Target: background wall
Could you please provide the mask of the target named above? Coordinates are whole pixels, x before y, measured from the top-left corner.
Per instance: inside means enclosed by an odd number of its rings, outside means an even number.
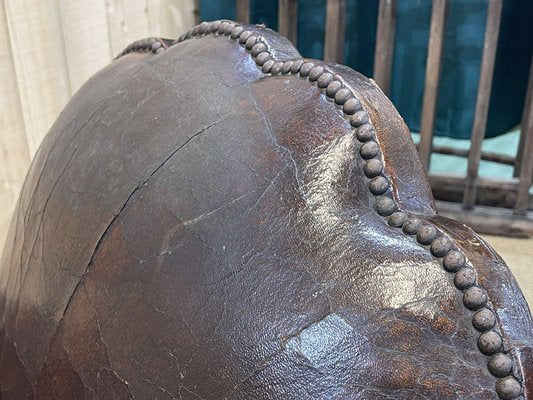
[[[29,164],[42,139],[68,100],[90,76],[106,65],[131,42],[148,36],[160,36],[174,39],[194,25],[194,0],[0,0],[0,248],[1,252],[15,203]]]

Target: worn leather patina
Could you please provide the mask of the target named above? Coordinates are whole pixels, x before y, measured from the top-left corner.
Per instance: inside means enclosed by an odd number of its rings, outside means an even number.
[[[88,81],[66,106],[36,154],[22,190],[0,265],[1,356],[0,361],[0,399],[533,399],[533,324],[529,309],[511,273],[500,257],[468,227],[437,215],[428,182],[405,124],[375,83],[347,67],[302,59],[289,41],[265,28],[220,21],[199,26],[175,42],[159,39],[140,41],[127,48],[123,55]]]

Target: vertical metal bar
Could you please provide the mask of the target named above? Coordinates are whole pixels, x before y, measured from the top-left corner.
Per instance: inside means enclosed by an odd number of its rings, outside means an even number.
[[[236,17],[237,21],[241,23],[248,24],[250,23],[250,0],[236,0]]]
[[[513,176],[516,177],[520,176],[521,165],[524,155],[524,151],[526,135],[527,130],[523,128],[528,125],[528,111],[531,107],[531,103],[533,100],[533,90],[531,86],[533,85],[532,79],[533,75],[533,60],[530,67],[528,88],[526,93],[523,112],[522,117],[520,137],[516,159],[515,160]]]
[[[278,30],[280,34],[286,37],[294,44],[296,44],[297,36],[297,12],[298,0],[279,0],[278,7]]]
[[[485,135],[494,66],[498,40],[502,6],[502,0],[492,0],[488,2],[487,19],[482,60],[481,65],[481,69],[477,94],[474,120],[471,137],[471,146],[469,154],[466,180],[463,201],[463,208],[468,209],[473,208],[476,198],[479,165],[480,163],[482,143]]]
[[[344,36],[345,18],[344,19],[346,5],[344,0],[327,0],[326,19],[325,43],[324,50],[324,61],[342,63],[343,59]]]
[[[421,135],[419,147],[419,154],[422,162],[427,171],[429,171],[430,159],[435,119],[442,54],[444,39],[444,32],[448,2],[448,0],[433,0],[427,60],[421,123]]]
[[[394,40],[396,20],[396,0],[380,0],[379,5],[378,19],[376,41],[374,61],[374,79],[383,92],[388,96],[390,92],[390,81],[392,66]]]
[[[194,6],[193,10],[195,25],[198,25],[200,22],[200,0],[194,0]]]
[[[529,193],[529,189],[532,183],[533,175],[533,100],[531,100],[533,96],[533,58],[532,61],[526,98],[530,98],[526,102],[526,107],[523,114],[521,129],[522,157],[518,176],[519,180],[516,203],[515,206],[515,213],[521,215],[526,214],[528,207]]]

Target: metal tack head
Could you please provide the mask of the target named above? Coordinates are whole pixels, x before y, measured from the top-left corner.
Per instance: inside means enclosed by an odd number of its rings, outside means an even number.
[[[293,63],[293,61],[287,61],[282,64],[281,72],[282,74],[286,74],[290,73],[291,67]]]
[[[366,111],[362,110],[358,111],[351,116],[350,119],[350,124],[354,127],[356,128],[364,124],[367,124],[369,121],[368,113]]]
[[[472,286],[465,291],[463,295],[463,302],[466,307],[471,310],[477,310],[485,305],[487,301],[487,296],[484,290],[477,286]]]
[[[502,340],[500,336],[497,332],[491,330],[481,334],[478,339],[478,347],[481,352],[486,355],[490,355],[494,354],[500,350],[502,345]]]
[[[261,53],[267,51],[267,47],[266,44],[262,43],[257,43],[252,47],[251,51],[251,55],[254,57],[255,57]]]
[[[459,270],[455,275],[454,280],[455,285],[458,289],[463,290],[474,285],[476,279],[476,275],[473,269],[468,267],[464,267]]]
[[[444,257],[443,261],[443,265],[446,270],[450,272],[454,272],[458,270],[463,267],[466,261],[465,257],[462,252],[455,250],[448,252]]]
[[[418,230],[417,235],[417,240],[420,244],[427,245],[431,244],[435,239],[437,236],[437,231],[435,227],[431,225],[424,225]]]
[[[386,178],[382,176],[377,176],[369,181],[369,189],[372,194],[376,195],[380,195],[384,193],[388,190],[389,186],[389,182],[388,182],[387,178]]]
[[[291,66],[290,71],[293,74],[297,74],[300,70],[305,61],[302,60],[297,60],[296,62],[295,60]]]
[[[225,27],[224,32],[225,35],[230,35],[232,31],[235,27],[236,25],[233,23],[227,23],[229,24]]]
[[[220,25],[220,21],[214,21],[209,24],[208,31],[211,33],[218,31],[218,29]]]
[[[337,80],[334,80],[327,86],[326,91],[327,96],[332,98],[335,97],[336,93],[342,88],[342,84],[341,82]]]
[[[452,248],[452,244],[451,240],[444,236],[440,236],[435,239],[431,244],[430,249],[431,253],[436,257],[442,257],[446,255],[451,249]]]
[[[239,37],[239,43],[241,44],[245,44],[248,39],[252,34],[252,32],[250,31],[245,31],[241,33]],[[220,32],[220,27],[219,30]]]
[[[314,68],[315,64],[310,62],[305,62],[300,69],[299,74],[300,72],[300,76],[305,77],[307,77],[312,69]]]
[[[218,33],[220,34],[224,34],[226,27],[230,24],[226,21],[222,21],[219,26],[218,29]]]
[[[283,62],[279,61],[278,61],[276,62],[275,62],[270,71],[271,74],[273,75],[277,75],[281,73],[281,69],[283,65]]]
[[[502,378],[510,374],[513,366],[513,362],[510,356],[506,354],[502,353],[497,353],[491,357],[487,364],[488,369],[494,376]]]
[[[375,130],[373,126],[369,123],[367,123],[357,128],[356,132],[356,136],[359,141],[364,142],[375,139]]]
[[[371,140],[371,141],[366,142],[362,145],[360,149],[360,153],[361,157],[365,159],[369,159],[374,157],[378,154],[379,150],[379,146],[375,141]]]
[[[380,160],[379,160],[375,158],[374,159],[368,160],[364,166],[364,171],[365,175],[369,178],[372,178],[377,176],[380,175],[383,169],[383,166]]]
[[[412,235],[416,234],[418,230],[422,225],[422,222],[417,218],[410,218],[403,224],[402,228],[403,232],[407,234]]]
[[[262,66],[270,59],[270,55],[269,53],[265,51],[266,52],[259,53],[256,58],[256,64],[260,66]]]
[[[333,80],[333,76],[331,73],[325,72],[318,78],[317,83],[318,87],[321,88],[326,88]]]
[[[511,400],[517,398],[522,393],[522,388],[519,382],[515,378],[511,376],[506,377],[498,380],[495,387],[498,395],[502,400]]]
[[[316,66],[312,68],[309,73],[309,80],[312,81],[316,81],[320,78],[324,71],[324,68],[321,66]]]
[[[264,73],[268,73],[270,72],[273,65],[274,65],[274,61],[269,59],[263,64],[262,68],[262,72]]]
[[[205,35],[212,33],[212,26],[213,28],[212,22],[206,22],[205,31],[204,29],[204,34],[207,34]]]
[[[375,205],[375,209],[378,214],[382,216],[387,216],[391,215],[395,210],[396,212],[396,205],[394,201],[390,198],[386,196],[377,196],[376,198]]]
[[[407,220],[408,216],[405,212],[400,211],[396,211],[398,212],[394,212],[388,219],[388,222],[389,226],[397,228],[402,226],[405,222]]]
[[[250,35],[246,41],[245,46],[245,47],[247,50],[251,50],[256,43],[257,41],[257,36],[253,35],[251,35],[251,37]]]
[[[204,34],[209,33],[209,23],[204,21],[200,25],[200,33]]]
[[[348,115],[352,115],[358,111],[361,110],[361,102],[357,99],[353,97],[352,97],[345,102],[343,106],[343,112]]]
[[[496,321],[494,313],[490,309],[486,308],[482,308],[474,313],[472,320],[472,324],[476,330],[483,332],[490,330],[494,326]]]
[[[243,32],[244,28],[241,26],[236,26],[231,32],[231,37],[232,39],[236,39],[239,38],[240,34]]]
[[[341,88],[335,95],[334,99],[335,103],[339,105],[343,105],[346,101],[352,97],[352,94],[350,90],[346,88]]]

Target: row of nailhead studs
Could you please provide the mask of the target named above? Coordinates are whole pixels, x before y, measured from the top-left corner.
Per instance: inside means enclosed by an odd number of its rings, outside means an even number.
[[[210,34],[230,35],[237,26],[237,24],[233,22],[229,21],[214,21],[209,23],[203,22],[195,27],[189,31],[180,36],[176,42],[180,43],[181,42],[194,36],[198,36]],[[243,31],[243,27],[238,27],[240,28],[239,32]],[[237,38],[232,36],[233,40]]]
[[[511,375],[513,366],[512,358],[503,350],[503,343],[500,334],[493,329],[496,323],[494,311],[489,308],[487,293],[476,284],[476,272],[469,266],[463,253],[453,247],[452,241],[447,237],[439,233],[436,228],[431,225],[425,225],[417,218],[410,218],[405,214],[394,218],[405,221],[401,226],[404,233],[410,235],[416,235],[416,240],[422,245],[427,245],[433,256],[441,260],[445,270],[454,274],[454,285],[463,292],[463,303],[465,307],[474,312],[472,318],[472,324],[480,333],[477,343],[480,351],[487,356],[491,356],[487,365],[488,369],[495,377],[500,378],[496,382],[496,391],[499,397],[506,400],[514,399],[521,394],[521,384]],[[392,221],[394,214],[389,219],[389,225],[396,226]]]
[[[360,149],[360,156],[366,160],[364,168],[365,175],[370,179],[369,190],[377,196],[375,206],[377,212],[383,216],[388,216],[396,210],[396,205],[388,193],[390,186],[388,180],[382,175],[383,165],[379,156],[380,149],[375,139],[375,131],[369,120],[368,114],[363,110],[360,102],[348,88],[343,87],[340,77],[325,71],[323,67],[310,62],[305,62],[301,60],[281,62],[273,60],[267,46],[261,38],[241,26],[225,21],[217,21],[209,23],[202,23],[180,37],[177,42],[181,42],[191,37],[213,33],[224,35],[229,35],[250,51],[252,56],[263,73],[269,73],[273,75],[290,73],[295,74],[299,73],[303,77],[309,77],[309,81],[316,82],[319,88],[325,89],[327,96],[333,98],[336,104],[342,107],[344,113],[349,116],[351,125],[356,129],[356,137],[363,143]]]
[[[442,234],[433,226],[398,210],[396,204],[390,194],[390,182],[383,174],[383,166],[380,155],[380,147],[376,141],[375,130],[370,121],[368,114],[362,107],[361,103],[348,88],[343,85],[341,77],[325,70],[323,66],[301,60],[275,61],[269,51],[267,45],[260,36],[233,23],[216,21],[211,23],[203,23],[180,37],[178,43],[193,36],[212,33],[228,35],[250,51],[253,58],[264,74],[296,74],[316,84],[340,107],[354,129],[357,139],[362,143],[359,150],[360,155],[365,161],[364,172],[368,180],[369,191],[376,196],[374,206],[377,213],[386,218],[390,227],[401,228],[406,235],[416,235],[417,242],[428,247],[434,257],[442,260],[443,266],[447,271],[455,274],[454,285],[463,292],[463,302],[466,308],[475,312],[472,317],[472,325],[481,333],[478,339],[478,348],[482,353],[491,357],[488,362],[488,369],[495,376],[499,378],[496,383],[496,391],[501,399],[508,400],[518,397],[522,389],[520,383],[511,375],[513,363],[511,357],[502,351],[502,338],[493,328],[496,322],[495,314],[488,306],[488,300],[486,292],[476,284],[476,275],[474,270],[468,266],[464,254],[454,248],[451,240]]]
[[[227,21],[215,21],[198,25],[181,36],[177,42],[181,42],[189,38],[212,33],[229,36],[238,42],[251,52],[252,57],[263,72],[273,75],[293,73],[307,78],[311,81],[316,83],[318,87],[325,90],[327,96],[333,99],[337,105],[342,106],[343,112],[349,117],[351,125],[356,129],[356,136],[362,144],[359,151],[361,156],[365,161],[364,172],[369,179],[369,190],[376,196],[375,209],[381,216],[390,216],[396,209],[396,205],[388,192],[390,188],[387,178],[383,176],[383,165],[379,157],[380,148],[376,141],[375,131],[369,120],[368,114],[364,111],[360,102],[349,89],[343,86],[340,77],[325,71],[322,66],[301,60],[281,62],[273,60],[266,44],[261,37],[237,24]]]
[[[165,50],[165,46],[163,44],[159,39],[155,38],[149,38],[136,41],[126,47],[121,53],[116,57],[119,58],[127,54],[134,52],[151,52],[155,54],[159,54]]]

